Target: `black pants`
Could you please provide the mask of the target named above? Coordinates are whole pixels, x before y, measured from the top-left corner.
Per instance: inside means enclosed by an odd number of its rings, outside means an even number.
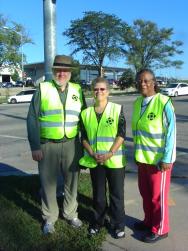
[[[111,169],[103,166],[97,166],[96,168],[90,169],[91,179],[92,180],[93,196],[94,219],[96,224],[103,225],[105,216],[108,206],[107,207],[106,188],[106,181],[108,181],[109,193],[109,203],[110,201],[109,209],[110,223],[112,227],[117,228],[122,228],[125,226],[125,222],[124,199],[124,186],[125,168],[119,168],[115,169],[115,168]]]

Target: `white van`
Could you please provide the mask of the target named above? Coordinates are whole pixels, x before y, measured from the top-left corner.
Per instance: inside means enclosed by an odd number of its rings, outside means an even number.
[[[36,89],[29,89],[31,90],[26,90],[22,91],[17,94],[13,96],[10,96],[8,99],[8,103],[12,103],[13,104],[21,102],[30,102],[34,93]]]
[[[163,94],[168,96],[172,96],[176,97],[180,95],[188,95],[188,84],[184,83],[169,83],[165,88],[161,88],[160,91]]]

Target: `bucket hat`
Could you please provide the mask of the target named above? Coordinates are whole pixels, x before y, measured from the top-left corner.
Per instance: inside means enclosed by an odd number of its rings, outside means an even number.
[[[54,60],[53,64],[52,69],[62,69],[60,68],[66,69],[70,69],[70,70],[76,67],[73,66],[73,62],[72,57],[63,55],[56,55],[54,59]]]

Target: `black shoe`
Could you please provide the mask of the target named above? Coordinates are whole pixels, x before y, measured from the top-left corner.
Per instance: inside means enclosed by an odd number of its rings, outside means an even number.
[[[151,228],[145,225],[143,221],[139,222],[135,222],[134,225],[134,229],[140,231],[150,231],[151,229]]]
[[[88,229],[88,236],[90,237],[97,236],[95,235],[99,234],[100,230],[101,227],[97,225],[90,225]]]
[[[124,238],[125,237],[125,233],[124,228],[120,229],[115,229],[114,232],[113,237],[116,239]]]
[[[143,239],[144,242],[149,243],[154,243],[160,240],[168,237],[168,233],[161,235],[157,235],[159,234],[153,233],[152,232],[148,235],[146,235]]]

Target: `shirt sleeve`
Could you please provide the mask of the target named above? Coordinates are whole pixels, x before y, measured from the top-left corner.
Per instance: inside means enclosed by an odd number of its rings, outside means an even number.
[[[162,162],[167,163],[171,163],[175,162],[176,156],[176,119],[173,106],[170,100],[166,105],[163,114],[163,121],[165,128],[166,126],[165,143],[164,154],[162,159],[161,160]]]
[[[126,135],[126,122],[124,112],[123,107],[122,105],[121,110],[119,117],[118,126],[117,137],[119,136],[125,139]]]
[[[81,110],[83,110],[87,108],[87,106],[85,96],[82,90],[81,94],[83,103]]]
[[[30,145],[31,151],[38,150],[40,150],[40,126],[39,119],[38,119],[40,115],[40,101],[41,97],[40,93],[40,89],[37,89],[33,96],[33,97],[30,104],[28,113],[27,118],[27,128],[28,138]]]
[[[86,140],[88,141],[88,138],[86,130],[83,123],[82,117],[81,116],[80,123],[80,127],[81,137],[81,141]]]

